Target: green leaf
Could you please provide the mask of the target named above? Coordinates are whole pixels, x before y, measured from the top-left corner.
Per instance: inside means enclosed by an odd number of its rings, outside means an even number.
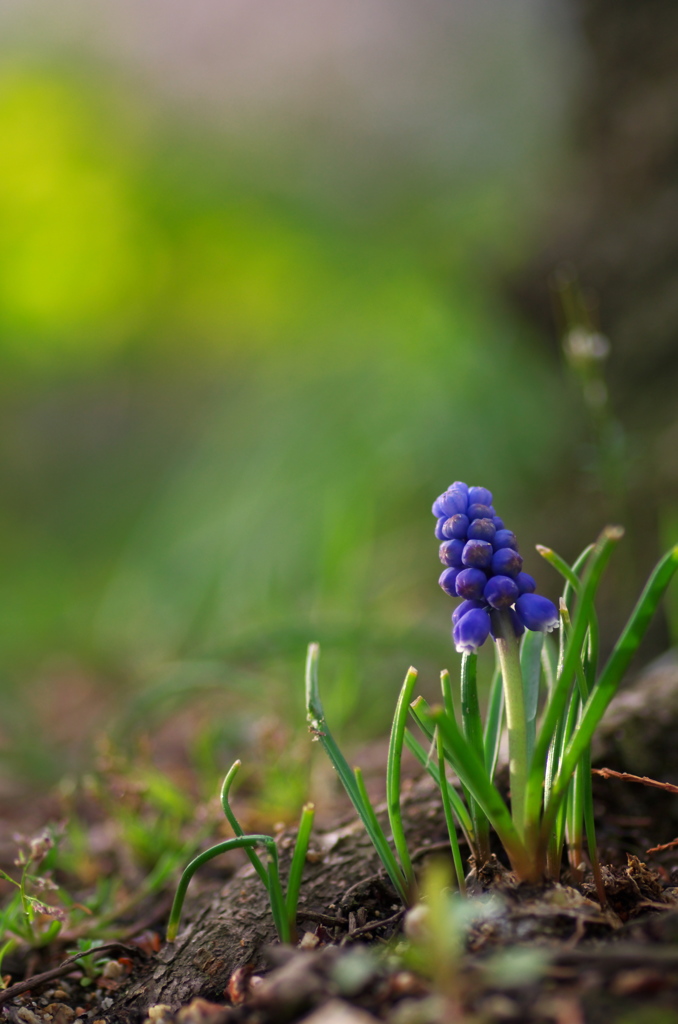
[[[486,718],[484,738],[484,755],[485,765],[489,778],[493,779],[498,758],[500,744],[504,710],[504,697],[503,682],[499,665],[497,665],[494,672],[490,688]]]
[[[280,885],[278,871],[277,850],[273,837],[262,835],[246,835],[222,842],[200,854],[191,861],[183,871],[173,902],[167,928],[167,942],[175,941],[179,926],[182,908],[188,886],[197,869],[215,857],[230,850],[263,845],[269,854],[269,872],[268,887],[274,919],[281,942],[290,940],[287,918],[282,904],[283,914],[280,913],[280,900],[278,892]],[[274,892],[274,884],[277,879],[277,885]]]
[[[301,883],[314,817],[314,805],[309,803],[303,807],[300,820],[295,847],[288,875],[287,890],[285,901],[287,915],[291,934],[296,934],[296,914]]]
[[[421,745],[410,732],[406,730],[405,737],[405,744],[414,755],[422,766],[428,771],[441,791],[444,786],[447,791],[447,798],[464,833],[470,848],[474,849],[474,839],[472,823],[468,812],[461,798],[454,787],[445,777],[440,775],[437,762],[430,757]]]
[[[314,739],[321,743],[336,771],[355,809],[362,821],[380,859],[396,890],[407,906],[409,900],[407,883],[390,847],[365,791],[361,786],[359,773],[354,774],[332,736],[326,722],[323,708],[319,693],[318,674],[319,644],[313,643],[309,645],[306,664],[306,701],[309,729]]]
[[[553,790],[552,804],[563,798],[567,782],[584,752],[588,747],[596,729],[616,691],[631,660],[639,647],[650,621],[678,566],[678,545],[661,559],[648,581],[583,710],[580,722],[563,756],[561,765]],[[544,829],[549,825],[545,818]]]
[[[542,798],[545,765],[549,747],[567,703],[571,682],[574,677],[577,662],[581,660],[581,653],[586,634],[595,596],[602,574],[615,546],[624,535],[621,527],[606,527],[602,532],[591,553],[585,575],[581,583],[572,629],[565,648],[563,667],[547,705],[536,743],[527,785],[526,802],[526,819],[533,843],[538,841],[539,821]]]
[[[224,780],[220,795],[221,802],[224,813],[236,836],[241,837],[244,833],[230,805],[229,798],[231,786],[241,766],[241,760],[236,760],[231,767]],[[248,857],[267,891],[269,887],[269,874],[258,856],[252,847],[248,845],[245,850]]]
[[[393,839],[407,885],[411,889],[414,885],[414,874],[402,822],[401,805],[401,771],[402,751],[410,702],[417,679],[417,671],[411,667],[408,671],[399,695],[392,726],[387,760],[386,787],[387,806]]]
[[[430,709],[422,697],[412,705],[417,719],[426,719],[440,730],[446,756],[455,772],[481,807],[501,840],[518,874],[524,878],[531,877],[532,873],[527,853],[500,793],[490,780],[482,761],[459,730],[455,722],[448,717],[443,709]]]
[[[538,707],[541,676],[541,660],[544,643],[545,632],[526,630],[521,644],[520,657],[521,671],[523,679],[527,740],[528,762],[533,753],[536,731],[536,720]]]

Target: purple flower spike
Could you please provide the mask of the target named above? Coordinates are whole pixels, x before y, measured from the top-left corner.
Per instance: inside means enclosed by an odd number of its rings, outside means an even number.
[[[477,519],[470,523],[468,527],[468,539],[478,539],[492,542],[496,532],[496,528],[492,519],[485,518],[483,519]]]
[[[508,611],[516,636],[519,637],[523,635],[525,631],[525,627],[521,621],[513,608],[509,608]],[[494,640],[498,639],[498,634],[495,628],[495,619],[491,616],[491,633]]]
[[[463,514],[457,514],[444,521],[444,525],[442,530],[444,539],[457,539],[466,540],[469,523],[468,517]]]
[[[519,595],[519,590],[515,582],[507,576],[496,575],[489,580],[484,590],[484,598],[492,607],[498,610],[509,607],[514,604]]]
[[[481,600],[483,596],[483,592],[488,578],[482,570],[475,568],[468,568],[462,570],[459,574],[456,581],[456,592],[458,596],[468,600]]]
[[[489,567],[493,556],[492,546],[489,542],[482,540],[469,540],[464,546],[461,558],[462,562],[465,567],[478,568],[480,569]]]
[[[456,649],[459,653],[474,654],[485,641],[490,633],[490,616],[484,609],[470,609],[456,624],[453,631],[453,637]]]
[[[520,596],[516,602],[516,611],[522,623],[529,629],[533,631],[542,631],[549,632],[559,626],[559,619],[558,612],[554,604],[548,599],[537,594],[527,593]]]
[[[536,590],[536,582],[532,576],[524,572],[519,572],[515,578],[515,582],[521,595],[525,593],[534,593]]]
[[[491,563],[491,570],[494,575],[499,575],[508,576],[512,578],[516,577],[521,570],[523,561],[522,557],[515,551],[511,548],[502,548],[494,552]]]
[[[439,558],[443,565],[458,568],[462,568],[462,553],[465,546],[463,541],[454,539],[441,543],[439,551]]]
[[[453,625],[456,625],[462,616],[474,609],[485,608],[484,602],[477,600],[465,600],[453,611],[452,616]]]
[[[468,488],[468,498],[469,504],[482,504],[488,506],[492,506],[493,497],[492,492],[486,488],[477,486]]]
[[[502,548],[511,548],[517,551],[518,547],[517,539],[512,530],[502,529],[496,532],[492,541],[494,549],[498,550]]]
[[[465,511],[471,521],[480,518],[493,518],[494,513],[490,506],[478,503],[471,503]]]
[[[456,580],[460,572],[460,569],[448,568],[443,571],[440,576],[438,582],[441,587],[450,597],[457,597],[456,588]]]
[[[440,517],[437,521],[434,533],[436,538],[440,541],[447,539],[442,531],[442,527],[447,521],[444,517]]]

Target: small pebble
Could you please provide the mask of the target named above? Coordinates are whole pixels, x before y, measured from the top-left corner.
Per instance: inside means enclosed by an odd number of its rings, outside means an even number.
[[[45,1015],[49,1014],[50,1018],[54,1024],[72,1024],[76,1015],[74,1010],[69,1006],[60,1002],[52,1002],[45,1008]]]
[[[26,1022],[26,1024],[42,1024],[41,1020],[32,1010],[24,1006],[17,1011],[17,1018],[22,1021]]]
[[[332,999],[310,1015],[304,1018],[304,1024],[376,1024],[377,1018],[361,1009],[341,1000]]]
[[[320,943],[319,937],[314,933],[306,930],[299,944],[299,948],[303,950],[310,950],[316,948]]]
[[[188,1005],[179,1010],[177,1017],[177,1024],[223,1024],[231,1018],[231,1009],[222,1005],[211,1002],[200,997],[195,997]]]
[[[113,960],[106,963],[103,969],[102,974],[104,978],[112,980],[118,980],[125,972],[123,965]]]
[[[148,1019],[154,1024],[164,1024],[164,1022],[168,1017],[170,1021],[174,1019],[174,1014],[171,1007],[165,1004],[156,1004],[148,1008],[147,1013]]]

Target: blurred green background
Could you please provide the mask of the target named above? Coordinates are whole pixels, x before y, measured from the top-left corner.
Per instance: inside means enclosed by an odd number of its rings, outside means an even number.
[[[302,674],[306,642],[322,642],[328,713],[354,739],[384,729],[399,681],[411,661],[422,670],[422,687],[433,690],[438,669],[450,661],[449,603],[440,590],[430,502],[455,478],[492,487],[500,513],[531,543],[567,539],[567,557],[589,540],[586,515],[574,530],[553,521],[578,515],[562,505],[565,483],[585,477],[586,411],[561,359],[509,305],[502,283],[529,255],[542,212],[569,167],[567,111],[579,69],[576,34],[563,11],[535,2],[428,5],[425,18],[405,4],[293,4],[290,10],[205,0],[195,4],[69,3],[56,14],[47,3],[9,4],[0,17],[0,624],[0,793],[49,785],[86,760],[98,732],[166,734],[215,777],[229,756],[257,748],[261,718],[303,735]],[[528,552],[526,565],[554,597],[555,581]]]

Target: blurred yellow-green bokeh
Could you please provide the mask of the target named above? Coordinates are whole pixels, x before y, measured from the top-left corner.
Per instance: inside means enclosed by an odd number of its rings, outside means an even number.
[[[301,680],[306,642],[322,641],[330,711],[339,726],[383,730],[399,679],[413,660],[430,689],[439,666],[450,661],[449,604],[435,585],[439,570],[429,505],[455,477],[489,486],[516,531],[543,528],[550,495],[581,439],[571,387],[559,363],[509,310],[497,282],[525,253],[536,215],[562,162],[568,32],[554,32],[533,4],[519,3],[511,20],[486,3],[456,23],[441,4],[431,4],[432,24],[411,36],[411,13],[402,5],[370,4],[380,60],[361,50],[362,13],[321,5],[357,34],[322,32],[329,56],[297,27],[297,58],[275,64],[286,40],[244,33],[241,53],[227,29],[251,17],[238,6],[205,3],[192,6],[213,79],[182,36],[186,13],[172,7],[159,42],[133,5],[101,4],[101,23],[81,4],[72,4],[70,28],[59,27],[43,2],[7,11],[0,60],[0,673],[2,766],[11,784],[47,784],[81,762],[98,730],[150,730],[173,710],[200,701],[215,743],[233,754],[253,721],[266,715],[303,729]],[[388,92],[397,76],[399,59],[405,69],[402,96]],[[314,54],[313,74],[303,75],[306,52]],[[549,579],[529,554],[529,570]]]

